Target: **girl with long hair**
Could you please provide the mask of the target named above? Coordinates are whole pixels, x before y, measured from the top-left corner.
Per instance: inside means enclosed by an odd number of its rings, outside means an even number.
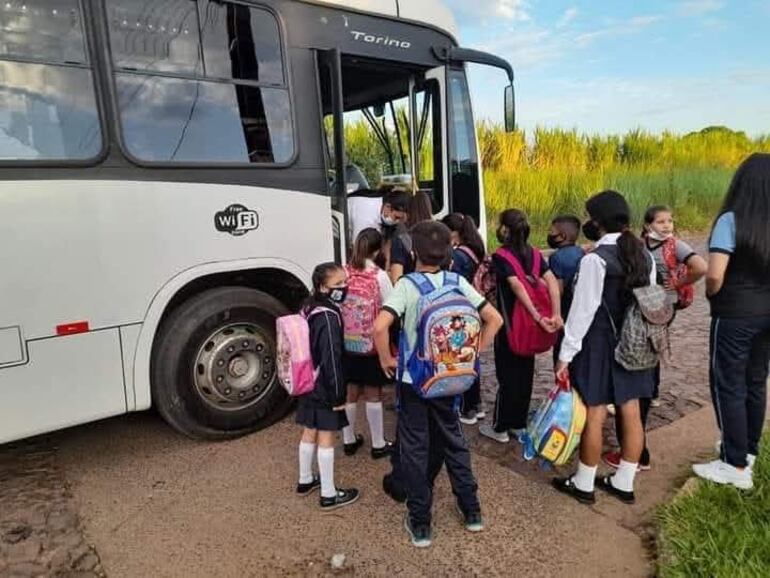
[[[711,303],[710,357],[711,361],[710,384],[712,398],[721,435],[719,459],[705,464],[694,465],[693,470],[701,478],[747,490],[753,488],[753,469],[764,424],[766,405],[766,385],[770,355],[770,219],[770,154],[753,154],[739,167],[728,190],[723,206],[713,228],[710,240],[706,290]]]
[[[479,429],[481,434],[501,443],[509,443],[511,431],[520,442],[526,428],[533,387],[535,360],[535,355],[522,356],[512,353],[507,335],[516,302],[519,300],[538,326],[548,333],[556,333],[563,325],[558,282],[543,258],[539,259],[541,264],[539,276],[548,287],[552,308],[550,317],[542,316],[533,304],[524,284],[541,281],[535,280],[536,250],[529,244],[530,226],[524,212],[516,209],[509,209],[500,214],[497,236],[502,246],[492,257],[497,280],[498,304],[508,329],[497,334],[494,347],[496,372],[499,384],[496,399],[492,424],[484,424]],[[528,278],[523,279],[519,277],[509,259],[517,259]],[[517,332],[517,327],[512,326],[509,331]],[[509,253],[505,257],[502,252]]]
[[[588,240],[596,242],[596,248],[581,260],[556,370],[557,378],[564,380],[569,378],[588,408],[586,425],[581,438],[578,468],[573,476],[552,480],[555,488],[583,503],[595,503],[594,484],[626,503],[634,503],[634,480],[644,444],[644,434],[640,413],[639,398],[651,398],[653,387],[653,370],[627,371],[615,359],[614,354],[625,315],[633,298],[632,289],[656,284],[656,272],[651,258],[640,239],[630,230],[631,216],[628,204],[619,192],[608,190],[595,195],[585,203],[590,220],[583,225],[583,233]],[[620,416],[622,425],[621,458],[614,476],[596,479],[597,467],[601,457],[603,428],[608,404],[614,404]]]

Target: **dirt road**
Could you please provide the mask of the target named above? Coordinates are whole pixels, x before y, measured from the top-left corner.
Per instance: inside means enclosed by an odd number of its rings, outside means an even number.
[[[580,506],[552,492],[547,483],[549,475],[533,462],[522,462],[514,445],[503,446],[480,438],[474,428],[468,428],[487,526],[484,533],[470,536],[460,525],[446,478],[442,475],[436,492],[434,547],[422,552],[409,546],[403,527],[404,509],[385,497],[379,485],[388,463],[371,461],[365,451],[350,459],[339,454],[336,476],[339,486],[355,485],[363,491],[359,504],[332,514],[320,514],[315,499],[294,497],[298,432],[290,418],[264,432],[228,443],[197,443],[179,437],[151,413],[111,420],[0,449],[0,576],[73,575],[146,576],[378,575],[467,574],[541,576],[648,575],[651,570],[645,545],[650,510],[668,494],[694,454],[713,445],[713,422],[708,405],[706,358],[708,328],[705,299],[679,316],[674,328],[674,361],[664,370],[663,407],[654,410],[651,426],[658,429],[649,438],[656,469],[640,479],[640,503],[633,509],[615,506],[604,496],[594,509]],[[552,382],[550,362],[546,355],[539,361],[536,395],[542,396]],[[491,409],[495,385],[489,361],[484,382],[484,396]],[[332,572],[329,561],[335,553],[345,555],[343,568]]]

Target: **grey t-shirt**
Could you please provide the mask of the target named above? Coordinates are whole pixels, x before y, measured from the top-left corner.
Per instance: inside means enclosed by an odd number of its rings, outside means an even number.
[[[647,247],[653,257],[657,273],[658,284],[663,285],[670,277],[670,273],[663,256],[662,247],[664,243],[647,238]],[[677,262],[681,264],[686,264],[691,257],[696,254],[692,247],[687,243],[678,239],[676,241],[676,254]],[[677,299],[677,292],[675,291],[668,291],[669,297],[675,303]]]

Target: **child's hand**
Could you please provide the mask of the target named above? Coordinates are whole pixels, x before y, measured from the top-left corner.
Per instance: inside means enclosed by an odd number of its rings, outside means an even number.
[[[396,372],[398,364],[397,359],[391,355],[386,356],[388,357],[380,357],[380,365],[384,374],[390,379],[394,379]]]
[[[556,331],[560,331],[564,326],[564,322],[563,318],[559,315],[551,317],[551,320],[554,326]]]
[[[555,374],[557,379],[561,381],[566,381],[569,377],[568,363],[563,361],[559,360],[555,367]]]
[[[555,324],[553,319],[545,317],[541,317],[538,322],[542,329],[549,333],[554,333],[558,330]]]
[[[677,290],[679,285],[676,279],[669,277],[664,281],[663,285],[666,290],[673,291]]]

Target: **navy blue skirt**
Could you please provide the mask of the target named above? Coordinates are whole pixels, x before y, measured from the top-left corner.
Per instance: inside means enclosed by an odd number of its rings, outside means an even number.
[[[299,398],[295,419],[296,423],[310,429],[325,431],[339,431],[349,425],[345,411],[335,411],[326,407],[320,407],[305,396]]]
[[[574,359],[570,367],[570,372],[572,384],[580,394],[586,406],[597,406],[609,404],[620,406],[630,400],[652,397],[654,386],[654,369],[639,371],[628,371],[615,361],[614,353],[617,343],[611,327],[602,327],[600,323],[594,323],[584,339],[581,351]]]

